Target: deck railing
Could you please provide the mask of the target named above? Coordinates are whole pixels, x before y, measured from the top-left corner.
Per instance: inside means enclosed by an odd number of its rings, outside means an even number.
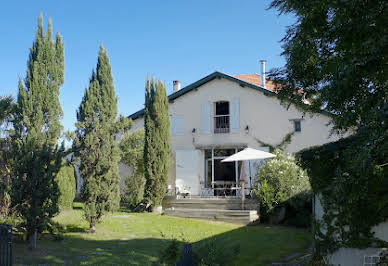
[[[217,115],[215,116],[214,117],[214,133],[229,133],[230,129],[230,116],[228,115]]]

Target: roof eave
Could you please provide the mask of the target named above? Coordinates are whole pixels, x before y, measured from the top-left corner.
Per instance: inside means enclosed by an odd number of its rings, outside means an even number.
[[[173,93],[168,96],[169,102],[172,102],[179,97],[191,91],[196,89],[206,83],[216,78],[224,78],[228,80],[236,82],[240,85],[244,87],[249,87],[255,89],[264,93],[265,95],[270,96],[276,96],[276,93],[273,92],[265,89],[262,87],[258,86],[228,75],[224,73],[216,71],[211,74],[185,87],[178,91]],[[130,118],[133,120],[137,119],[143,116],[144,114],[144,109],[142,109],[130,115],[128,118]]]

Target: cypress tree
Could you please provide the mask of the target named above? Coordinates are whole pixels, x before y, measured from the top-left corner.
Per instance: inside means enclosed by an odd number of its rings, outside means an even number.
[[[155,82],[154,78],[151,79],[153,80],[147,79],[146,83],[145,98],[145,132],[144,155],[144,163],[146,183],[145,190],[145,197],[152,207],[160,206],[166,193],[168,176],[171,158],[170,135],[170,125],[168,104],[168,100],[166,92],[166,88],[162,81]]]
[[[59,99],[60,89],[64,82],[64,48],[61,35],[57,33],[55,42],[52,38],[52,23],[49,19],[47,32],[43,33],[43,22],[42,15],[39,16],[36,38],[30,50],[25,81],[20,80],[12,134],[12,150],[13,160],[12,169],[14,177],[12,184],[12,204],[24,218],[26,230],[32,246],[36,248],[36,236],[46,228],[48,222],[58,211],[57,203],[58,197],[58,189],[55,178],[60,168],[63,154],[63,147],[57,144],[62,131],[61,119],[63,114]]]
[[[85,217],[89,223],[90,227],[90,232],[95,232],[95,226],[100,220],[106,211],[112,211],[118,209],[120,201],[120,197],[118,163],[120,159],[120,155],[119,150],[115,141],[115,135],[128,125],[122,116],[117,122],[117,101],[110,62],[106,49],[102,45],[100,47],[96,71],[92,73],[90,80],[89,87],[85,92],[77,114],[76,135],[74,146],[76,154],[80,161],[80,173],[84,180],[83,196]]]

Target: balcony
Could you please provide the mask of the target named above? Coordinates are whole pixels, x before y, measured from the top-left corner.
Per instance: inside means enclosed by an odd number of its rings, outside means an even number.
[[[230,115],[218,115],[214,116],[214,133],[229,133],[230,131]]]

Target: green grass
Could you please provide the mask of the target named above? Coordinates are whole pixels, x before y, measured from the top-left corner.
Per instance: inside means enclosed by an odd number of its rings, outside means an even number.
[[[251,226],[246,227],[236,225],[154,215],[149,213],[131,213],[123,211],[107,215],[97,227],[97,233],[93,234],[86,233],[88,226],[82,217],[82,209],[66,210],[56,217],[55,221],[66,227],[66,232],[62,241],[54,241],[50,236],[42,236],[38,243],[38,249],[33,251],[28,250],[28,243],[15,239],[14,244],[14,260],[16,264],[42,264],[46,263],[52,265],[60,264],[105,265],[117,264],[126,265],[150,265],[158,260],[160,254],[170,244],[172,239],[176,239],[181,243],[189,242],[193,244],[193,249],[201,254],[209,252],[209,248],[220,254],[232,254],[235,247],[239,246],[240,252],[229,264],[234,265],[266,265],[274,261],[280,261],[290,254],[305,251],[311,243],[310,234],[307,230],[283,227]]]

